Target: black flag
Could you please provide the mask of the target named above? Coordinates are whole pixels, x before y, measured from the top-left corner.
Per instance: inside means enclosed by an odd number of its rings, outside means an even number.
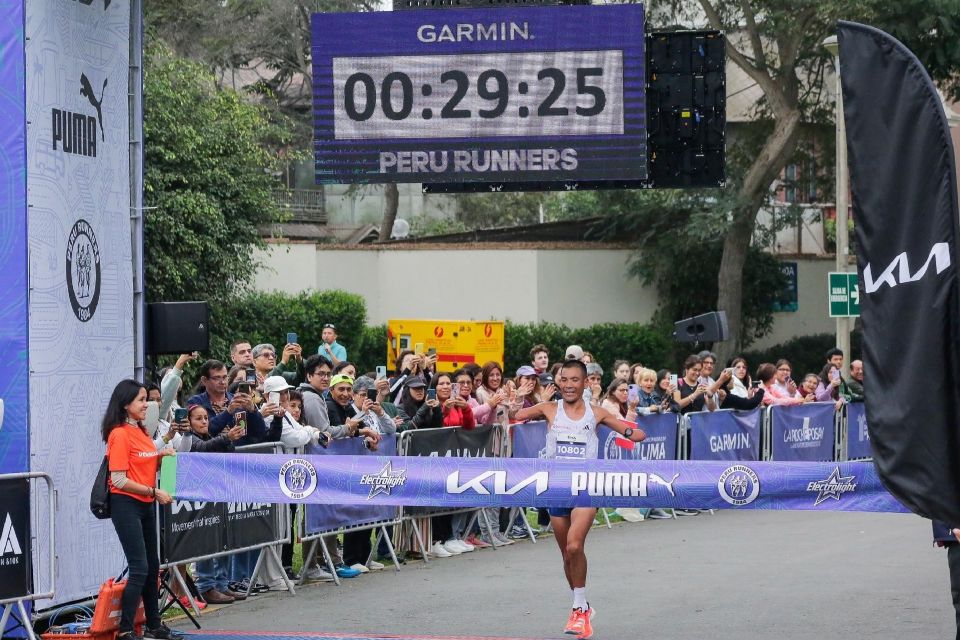
[[[938,93],[922,65],[905,46],[881,30],[854,23],[838,23],[841,72],[860,285],[868,427],[874,459],[883,482],[893,495],[916,513],[960,526],[960,342],[960,301],[956,271],[958,226],[957,180],[951,136]]]

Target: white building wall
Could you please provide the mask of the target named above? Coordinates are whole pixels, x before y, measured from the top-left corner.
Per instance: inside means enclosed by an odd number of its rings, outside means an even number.
[[[642,286],[637,278],[627,276],[630,249],[521,249],[443,246],[425,247],[331,247],[323,245],[277,243],[258,256],[267,265],[255,276],[256,289],[292,293],[310,289],[340,289],[361,295],[366,300],[369,324],[385,323],[389,318],[486,319],[507,319],[521,323],[545,321],[561,323],[576,328],[603,322],[649,322],[659,303],[654,288]],[[773,332],[753,346],[760,347],[777,344],[797,336],[833,332],[836,324],[827,315],[826,274],[833,269],[833,259],[798,259],[798,312],[776,313]]]

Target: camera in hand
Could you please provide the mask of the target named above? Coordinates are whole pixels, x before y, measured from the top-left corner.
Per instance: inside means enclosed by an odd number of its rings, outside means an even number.
[[[376,403],[377,399],[378,393],[377,389],[366,389],[366,397],[372,402]]]
[[[174,422],[177,423],[181,422],[187,419],[188,413],[188,408],[176,408],[174,411]]]
[[[330,438],[328,433],[320,431],[318,435],[318,444],[323,447],[326,448],[329,446]]]
[[[245,436],[247,432],[247,416],[246,411],[237,411],[234,416],[236,426],[241,427],[241,435]]]

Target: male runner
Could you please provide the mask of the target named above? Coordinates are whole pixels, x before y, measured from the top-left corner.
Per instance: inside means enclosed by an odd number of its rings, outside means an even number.
[[[580,360],[568,360],[562,366],[556,381],[562,396],[562,400],[545,402],[517,411],[516,418],[521,421],[543,417],[549,422],[546,457],[560,459],[596,459],[598,455],[597,425],[602,423],[634,442],[642,441],[646,435],[642,430],[633,428],[616,416],[599,407],[592,407],[582,399],[586,380],[586,367]],[[597,509],[592,507],[548,508],[555,537],[562,554],[565,574],[573,595],[573,607],[564,633],[578,636],[581,640],[589,639],[593,633],[591,619],[595,612],[586,599],[587,562],[584,550],[585,539],[594,521]]]

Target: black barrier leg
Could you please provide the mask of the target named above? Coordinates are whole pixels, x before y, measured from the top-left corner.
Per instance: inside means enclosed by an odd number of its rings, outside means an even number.
[[[391,559],[394,563],[396,572],[400,572],[400,563],[397,557],[390,537],[387,533],[385,525],[381,525],[378,529],[378,533],[370,553],[367,559],[368,565],[379,546],[379,542],[383,539],[387,545]]]
[[[165,595],[169,596],[168,600],[160,609],[161,615],[173,606],[177,606],[186,615],[197,630],[201,630],[201,625],[191,613],[188,608],[184,606],[174,592],[170,584],[170,569],[165,569],[160,576],[160,586],[159,595],[162,601]],[[192,595],[181,581],[181,585],[188,594],[192,605],[193,601]]]

